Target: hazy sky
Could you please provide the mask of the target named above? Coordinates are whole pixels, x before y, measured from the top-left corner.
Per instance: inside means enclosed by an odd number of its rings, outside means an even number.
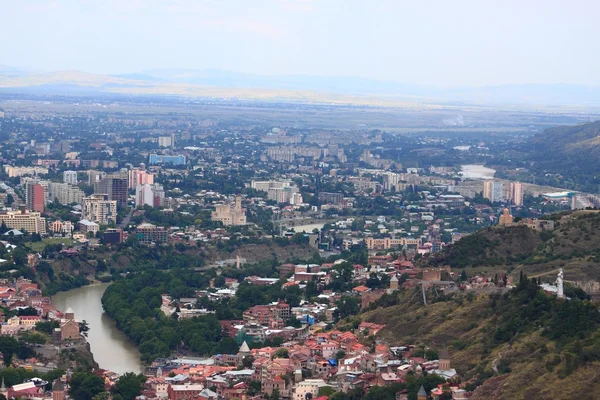
[[[512,0],[437,1],[417,0],[112,0],[3,0],[0,5],[0,64],[48,70],[74,69],[102,73],[126,73],[158,68],[222,69],[265,75],[297,74],[335,76],[357,76],[411,83],[451,86],[514,83],[580,83],[600,85],[600,3],[596,1]]]

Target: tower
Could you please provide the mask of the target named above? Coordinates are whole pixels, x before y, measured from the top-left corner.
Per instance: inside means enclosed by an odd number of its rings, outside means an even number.
[[[417,394],[417,400],[427,400],[427,393],[424,388],[422,384]]]
[[[66,310],[65,315],[65,319],[68,320],[74,320],[74,312],[70,307]]]
[[[395,275],[390,279],[390,283],[389,287],[390,291],[394,291],[398,290],[399,282],[399,281],[396,275]]]
[[[248,345],[245,340],[240,347],[238,354],[242,357],[244,357],[250,354],[251,353]]]
[[[65,395],[64,390],[64,386],[62,382],[60,376],[54,383],[53,387],[52,388],[52,399],[55,400],[64,400]]]
[[[450,368],[450,357],[448,352],[445,347],[440,353],[439,356],[439,364],[438,368],[443,371],[449,370]]]

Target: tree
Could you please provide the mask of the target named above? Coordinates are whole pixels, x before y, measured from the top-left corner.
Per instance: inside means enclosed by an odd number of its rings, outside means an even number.
[[[318,392],[318,396],[326,396],[328,397],[335,393],[335,389],[333,387],[329,386],[323,386],[319,388]]]
[[[83,321],[79,323],[79,332],[83,334],[86,338],[89,331],[89,325],[86,320],[83,320]]]
[[[0,336],[0,351],[3,356],[4,363],[6,366],[10,366],[12,359],[14,353],[18,351],[18,347],[19,345],[18,341],[14,338],[5,336]]]
[[[141,394],[142,386],[145,382],[147,378],[142,374],[137,374],[129,372],[120,377],[116,383],[111,390],[112,395],[120,395],[125,400],[133,400]]]
[[[74,400],[91,400],[100,393],[105,391],[104,386],[104,381],[98,376],[92,373],[80,372],[76,372],[71,376],[69,394]]]
[[[289,352],[287,348],[282,347],[277,350],[275,354],[275,358],[289,358]]]
[[[248,383],[248,388],[247,393],[249,396],[253,396],[261,392],[262,386],[261,382],[256,380],[253,380]]]

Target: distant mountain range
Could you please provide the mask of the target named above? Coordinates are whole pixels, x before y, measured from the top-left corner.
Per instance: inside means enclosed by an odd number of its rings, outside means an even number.
[[[491,105],[567,106],[600,107],[600,87],[570,84],[521,84],[460,88],[447,88],[403,83],[356,77],[333,77],[294,75],[278,76],[265,76],[218,70],[166,69],[158,69],[118,75],[106,75],[88,73],[77,71],[38,72],[8,66],[0,65],[0,90],[19,91],[23,89],[49,91],[106,92],[168,94],[208,97],[233,97],[263,99],[294,100],[392,105],[409,102],[437,104],[476,105],[480,106]]]

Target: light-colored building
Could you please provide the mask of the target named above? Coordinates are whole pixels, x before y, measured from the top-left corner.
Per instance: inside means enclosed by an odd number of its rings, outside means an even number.
[[[108,200],[108,195],[104,194],[96,194],[83,198],[83,207],[82,216],[83,218],[97,223],[103,225],[114,223],[116,223],[117,209],[117,204],[116,200]]]
[[[278,203],[292,203],[294,197],[299,191],[298,187],[294,186],[287,186],[280,188],[269,188],[267,192],[267,199],[276,201]]]
[[[135,202],[136,207],[141,206],[147,205],[153,207],[157,207],[162,205],[164,201],[164,189],[162,185],[156,184],[145,184],[141,185],[137,185],[136,189]]]
[[[159,136],[158,141],[159,148],[160,147],[174,147],[175,145],[175,136],[176,135],[172,134],[168,136]]]
[[[46,221],[39,212],[26,210],[24,206],[18,211],[0,211],[0,224],[4,223],[9,229],[15,229],[32,233],[38,233],[42,235],[46,235]]]
[[[522,206],[523,204],[524,191],[523,184],[519,182],[511,182],[509,185],[509,199],[511,203],[517,206]]]
[[[289,180],[275,181],[251,181],[251,188],[259,191],[263,191],[267,192],[271,188],[282,188],[292,186],[293,182]]]
[[[503,183],[495,181],[488,181],[490,180],[484,182],[483,197],[487,199],[492,203],[497,202],[501,202],[505,200],[504,191],[504,187]]]
[[[217,205],[215,209],[211,214],[211,218],[215,221],[221,221],[225,226],[238,225],[246,225],[247,222],[245,212],[241,205],[241,196],[236,196],[235,202],[228,204]]]
[[[96,170],[89,170],[88,173],[88,184],[93,186],[97,183],[101,181],[106,174],[104,172]]]
[[[69,170],[63,172],[63,183],[71,184],[72,185],[77,185],[78,182],[77,173],[76,171]]]
[[[139,185],[151,184],[150,185],[154,184],[154,174],[143,169],[131,169],[129,173],[128,181],[129,189],[135,189]]]
[[[17,177],[27,175],[48,175],[48,168],[42,167],[17,167],[5,165],[4,167],[6,174],[10,177]]]
[[[81,232],[86,234],[91,233],[95,234],[97,233],[99,229],[99,225],[96,223],[86,219],[82,219],[84,220],[79,221],[79,227]]]
[[[78,204],[82,204],[83,198],[85,197],[85,193],[79,187],[66,183],[62,183],[50,182],[48,186],[48,199],[53,202],[56,201],[61,204],[65,204],[65,205],[74,203]]]
[[[377,239],[370,237],[365,238],[365,244],[369,250],[379,250],[409,246],[417,247],[421,245],[421,240],[418,238],[383,238]]]
[[[321,387],[328,386],[323,379],[307,379],[296,384],[294,388],[293,400],[303,400],[307,399],[307,394],[312,394],[311,398],[316,398]]]

